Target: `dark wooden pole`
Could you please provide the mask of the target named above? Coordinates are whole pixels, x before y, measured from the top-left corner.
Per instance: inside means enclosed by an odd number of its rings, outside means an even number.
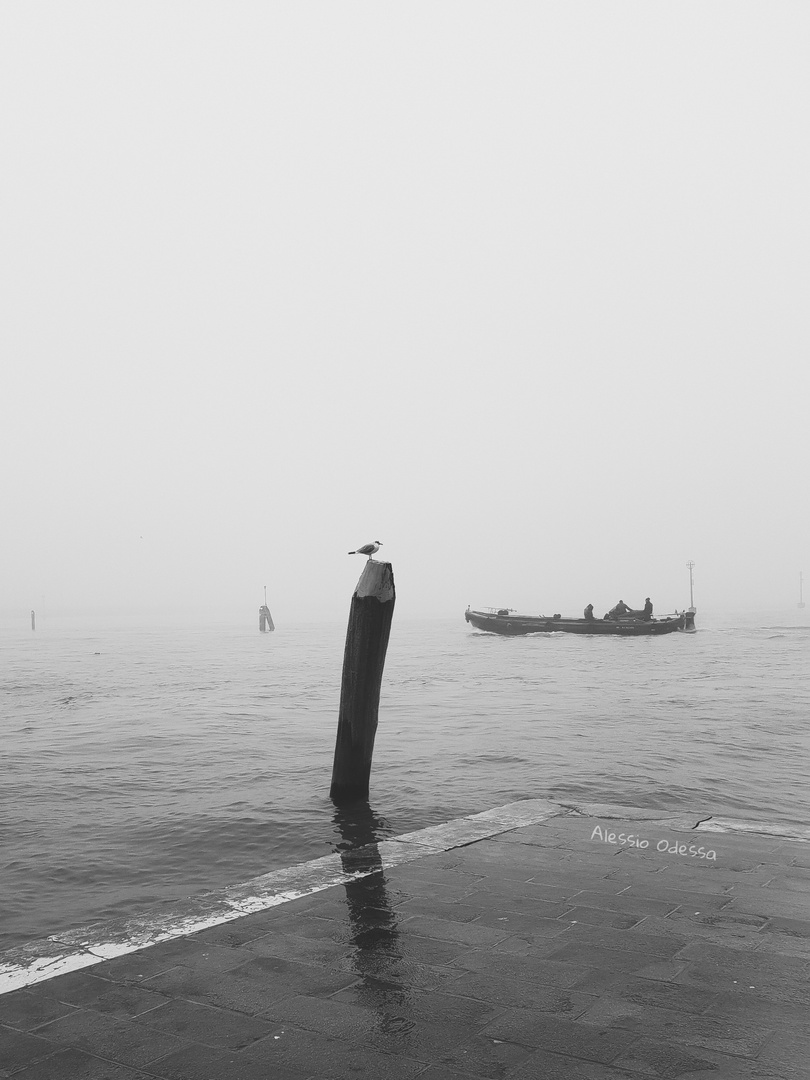
[[[391,563],[368,559],[352,598],[345,647],[337,734],[330,796],[337,804],[367,799],[374,742],[377,727],[380,690],[395,601],[395,589]]]

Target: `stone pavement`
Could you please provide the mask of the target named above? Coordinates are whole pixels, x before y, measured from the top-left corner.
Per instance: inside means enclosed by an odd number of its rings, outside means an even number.
[[[435,1080],[640,1080],[651,1077],[690,1080],[808,1080],[810,1071],[810,830],[792,834],[610,806],[568,806],[530,800],[377,844],[364,826],[346,831],[346,851],[195,900],[166,915],[163,931],[153,917],[56,936],[0,958],[0,1062],[0,1075],[22,1080],[296,1080],[356,1077]]]

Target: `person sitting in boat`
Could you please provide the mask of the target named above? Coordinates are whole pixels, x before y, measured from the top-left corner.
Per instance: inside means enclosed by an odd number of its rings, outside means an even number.
[[[610,619],[616,620],[629,613],[631,610],[622,599],[610,610],[609,615]]]
[[[641,614],[642,620],[648,621],[651,619],[653,611],[653,606],[651,601],[648,596],[645,600],[645,604]]]
[[[588,604],[584,610],[584,618],[587,620],[594,620],[594,611],[593,604]]]

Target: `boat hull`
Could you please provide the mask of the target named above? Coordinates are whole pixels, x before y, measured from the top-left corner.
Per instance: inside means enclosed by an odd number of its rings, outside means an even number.
[[[631,636],[657,636],[670,633],[695,631],[694,612],[684,612],[661,618],[646,620],[633,618],[616,620],[596,619],[588,620],[584,619],[538,616],[524,616],[511,613],[506,615],[477,611],[468,608],[465,614],[465,620],[478,630],[506,636],[517,636],[540,633],[569,633],[586,635]]]

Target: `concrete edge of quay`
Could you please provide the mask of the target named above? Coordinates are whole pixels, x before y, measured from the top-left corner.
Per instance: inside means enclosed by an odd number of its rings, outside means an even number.
[[[357,869],[347,870],[339,853],[264,874],[220,890],[199,894],[161,907],[161,911],[58,933],[26,944],[0,955],[0,995],[5,993],[181,937],[342,884],[430,855],[452,850],[523,827],[540,824],[553,818],[573,815],[591,819],[656,822],[672,830],[768,836],[799,843],[810,843],[810,827],[765,823],[727,817],[671,812],[605,803],[556,802],[528,798],[373,844],[374,859]]]

